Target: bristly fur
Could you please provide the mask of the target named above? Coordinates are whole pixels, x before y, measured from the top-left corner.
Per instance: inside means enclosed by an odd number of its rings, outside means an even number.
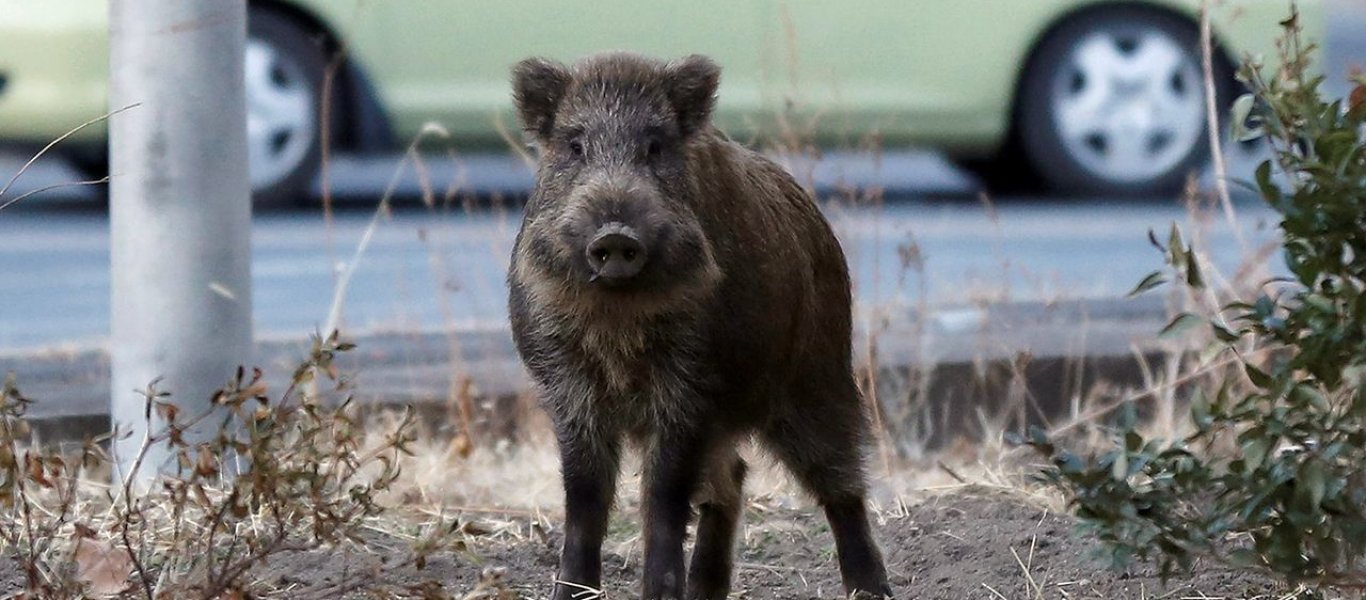
[[[560,443],[566,496],[566,537],[558,579],[598,587],[601,544],[624,440],[636,440],[644,454],[645,598],[724,598],[729,587],[733,541],[739,517],[744,466],[735,450],[737,442],[754,436],[771,451],[824,506],[832,527],[847,588],[877,594],[889,594],[881,559],[868,528],[862,460],[869,426],[851,368],[850,282],[843,252],[815,202],[781,167],[726,138],[709,124],[721,70],[706,57],[693,56],[667,63],[621,52],[590,57],[572,66],[531,58],[514,68],[514,96],[523,124],[539,150],[538,181],[526,208],[509,275],[509,308],[517,347],[540,392]],[[624,224],[638,234],[649,256],[641,273],[621,285],[602,285],[584,251],[596,231]],[[701,518],[691,568],[684,573],[682,543],[693,497],[701,502]],[[571,598],[570,586],[556,586],[554,599]]]

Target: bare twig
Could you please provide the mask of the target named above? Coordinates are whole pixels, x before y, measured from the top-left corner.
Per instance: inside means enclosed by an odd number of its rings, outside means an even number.
[[[424,126],[409,145],[403,159],[393,173],[370,221],[359,242],[351,259],[337,281],[323,334],[328,335],[339,328],[344,300],[351,278],[365,253],[382,218],[389,214],[390,202],[408,162],[418,159],[418,148],[421,142],[430,136],[449,137],[449,133],[437,124],[429,123]]]
[[[134,566],[143,592],[147,600],[153,600],[154,596],[150,581],[138,553],[129,536],[129,517],[136,512],[133,502],[132,486],[134,478],[139,470],[154,441],[151,425],[152,421],[152,409],[157,393],[155,379],[144,392],[145,400],[144,417],[148,423],[132,466],[122,479],[122,483],[117,492],[119,496],[111,503],[111,510],[117,505],[120,499],[125,503],[124,515],[118,521],[122,524],[120,528],[120,539]],[[121,460],[114,464],[124,464]],[[143,518],[138,522],[146,522]]]
[[[1228,176],[1222,146],[1222,130],[1220,123],[1213,68],[1213,50],[1210,11],[1212,0],[1202,0],[1200,10],[1200,38],[1207,124],[1207,132],[1214,171],[1214,181],[1219,200],[1229,226],[1243,254],[1248,254],[1248,247],[1234,214],[1228,187]]]
[[[9,180],[0,190],[0,199],[4,196],[16,181],[20,177],[40,158],[55,146],[73,135],[89,126],[106,120],[117,114],[127,111],[140,105],[140,103],[134,103],[107,113],[83,123],[68,131],[50,142],[30,158]],[[1,210],[14,202],[8,202],[0,207]]]
[[[107,175],[97,179],[72,182],[59,183],[41,187],[24,193],[10,200],[0,203],[0,210],[3,210],[14,204],[31,196],[56,189],[97,185],[106,183],[111,179]]]
[[[1220,368],[1226,367],[1245,360],[1254,355],[1258,355],[1271,351],[1272,347],[1264,347],[1239,356],[1232,356],[1216,361],[1211,362],[1203,367],[1185,374],[1169,382],[1159,384],[1158,388],[1148,388],[1128,395],[1120,399],[1092,409],[1050,430],[1050,435],[1059,435],[1093,422],[1125,405],[1129,404],[1150,396],[1154,397],[1159,393],[1162,386],[1177,386],[1208,374]]]

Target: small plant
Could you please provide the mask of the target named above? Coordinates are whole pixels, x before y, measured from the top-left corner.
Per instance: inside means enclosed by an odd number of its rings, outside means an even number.
[[[165,427],[146,436],[121,486],[99,490],[86,478],[112,462],[101,446],[111,435],[84,442],[74,460],[62,452],[24,447],[30,435],[23,415],[29,402],[9,380],[0,391],[0,541],[24,574],[24,598],[134,597],[147,599],[261,597],[269,591],[253,572],[281,554],[322,551],[349,545],[364,547],[373,536],[366,531],[385,510],[376,499],[398,476],[397,462],[413,441],[414,418],[407,413],[375,447],[362,447],[362,425],[346,391],[348,386],[332,364],[336,355],[353,347],[336,336],[315,338],[310,355],[294,372],[287,389],[272,401],[260,370],[241,370],[213,397],[213,407],[198,416],[183,415],[152,382],[145,392],[148,413],[161,415]],[[402,563],[421,567],[429,554],[449,547],[451,528],[425,526]],[[137,474],[150,447],[167,444],[175,457],[172,473],[156,478],[149,489],[139,489]],[[303,591],[335,597],[380,586],[371,573],[362,572]],[[192,442],[184,433],[207,419],[223,419],[211,440]],[[331,390],[308,392],[315,377],[336,383]],[[342,396],[335,406],[328,394]]]
[[[20,443],[30,437],[30,429],[25,416],[31,401],[19,389],[11,374],[0,388],[0,543],[17,564],[22,574],[27,598],[57,598],[76,597],[82,592],[74,554],[81,550],[79,541],[75,547],[61,549],[59,542],[70,525],[80,518],[79,478],[84,469],[102,454],[98,444],[109,438],[88,441],[83,447],[78,459],[73,461],[59,452],[45,453],[28,450]]]
[[[1302,42],[1296,14],[1291,13],[1279,45],[1279,68],[1269,71],[1250,61],[1238,75],[1253,91],[1235,102],[1233,130],[1243,139],[1265,138],[1274,157],[1259,166],[1253,187],[1280,217],[1285,263],[1293,277],[1268,281],[1253,300],[1229,302],[1209,315],[1181,314],[1163,331],[1164,337],[1176,337],[1208,320],[1214,347],[1202,357],[1221,353],[1237,366],[1212,387],[1190,386],[1190,434],[1173,441],[1145,438],[1130,418],[1117,427],[1118,445],[1097,455],[1077,455],[1041,431],[1031,431],[1027,443],[1053,461],[1041,478],[1066,491],[1079,518],[1104,544],[1119,565],[1135,558],[1157,559],[1164,577],[1204,560],[1260,572],[1287,582],[1317,588],[1366,589],[1366,372],[1366,80],[1360,76],[1348,101],[1323,101],[1318,90],[1324,78],[1309,70],[1313,45]],[[1195,253],[1175,229],[1163,248],[1174,279],[1196,293],[1207,286]],[[1134,290],[1141,293],[1166,281],[1163,273],[1153,273]],[[1283,185],[1273,181],[1273,171],[1285,176]]]

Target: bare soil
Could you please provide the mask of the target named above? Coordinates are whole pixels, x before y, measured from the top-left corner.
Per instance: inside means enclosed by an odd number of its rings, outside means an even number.
[[[1118,599],[1153,600],[1164,598],[1277,598],[1276,588],[1266,580],[1217,568],[1206,568],[1163,585],[1149,565],[1127,572],[1110,571],[1095,555],[1096,544],[1077,535],[1073,520],[1012,496],[979,493],[940,496],[915,506],[879,515],[875,524],[898,598],[931,600]],[[377,532],[363,549],[279,555],[251,578],[273,598],[417,598],[475,600],[504,600],[547,597],[555,570],[560,537],[555,527],[537,515],[514,516],[467,514],[458,525],[466,532],[462,549],[435,553],[420,570],[411,563],[410,544],[404,531]],[[831,599],[844,597],[829,532],[818,511],[753,505],[747,510],[732,599]],[[605,552],[604,583],[606,597],[622,599],[639,597],[640,540],[633,512],[617,511]],[[11,561],[0,572],[6,596],[20,591],[21,577]]]
[[[1110,571],[1095,555],[1096,545],[1077,534],[1072,520],[1021,500],[999,495],[953,495],[936,498],[893,514],[881,514],[876,525],[898,597],[932,600],[1063,598],[1067,599],[1272,598],[1276,589],[1265,580],[1216,568],[1203,568],[1193,575],[1163,584],[1148,565],[1129,572]],[[546,598],[556,567],[559,533],[525,526],[512,535],[504,525],[471,522],[465,526],[479,535],[470,536],[466,553],[445,553],[430,560],[421,572],[409,566],[385,571],[383,556],[297,555],[275,562],[262,578],[271,579],[278,589],[308,589],[353,578],[367,570],[390,581],[392,590],[418,594],[423,582],[440,583],[449,595],[430,598]],[[844,597],[827,527],[815,510],[771,509],[753,505],[745,516],[746,530],[738,555],[733,599],[804,599]],[[604,572],[606,598],[633,598],[639,596],[640,544],[632,513],[618,516],[607,545]],[[338,597],[315,593],[288,597]]]

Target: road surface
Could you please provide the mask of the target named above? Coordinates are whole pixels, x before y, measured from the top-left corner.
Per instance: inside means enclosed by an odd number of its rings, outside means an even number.
[[[914,305],[959,306],[985,302],[1113,297],[1125,293],[1146,273],[1162,266],[1161,256],[1147,241],[1147,230],[1154,229],[1164,236],[1171,223],[1187,221],[1186,209],[1172,200],[1083,200],[1007,199],[988,205],[970,195],[932,198],[897,198],[864,207],[831,201],[827,210],[853,265],[857,299],[864,309]],[[504,277],[519,208],[427,209],[414,199],[376,222],[370,244],[356,253],[375,211],[353,204],[335,212],[329,225],[319,210],[258,213],[253,226],[253,286],[256,330],[263,337],[303,337],[325,324],[343,272],[352,274],[341,296],[345,329],[359,332],[500,326],[506,321]],[[28,208],[0,214],[0,352],[66,345],[99,345],[109,329],[108,222],[104,210]],[[1219,265],[1232,270],[1243,255],[1221,216],[1208,222],[1207,238]],[[1250,197],[1238,201],[1238,221],[1254,246],[1272,239],[1265,222],[1270,213]]]

